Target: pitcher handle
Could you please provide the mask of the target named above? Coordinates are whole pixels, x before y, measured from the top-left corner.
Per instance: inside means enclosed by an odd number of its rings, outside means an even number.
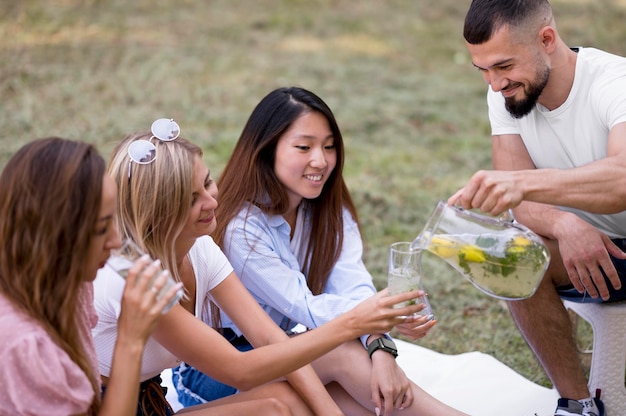
[[[517,223],[513,212],[512,209],[508,209],[508,210],[499,215],[498,218],[504,222],[515,223]]]
[[[496,217],[494,217],[498,220],[502,222],[514,223],[517,224],[514,214],[512,210],[513,209],[509,209]],[[453,207],[458,210],[461,211],[466,211],[462,206],[455,204],[454,203]]]

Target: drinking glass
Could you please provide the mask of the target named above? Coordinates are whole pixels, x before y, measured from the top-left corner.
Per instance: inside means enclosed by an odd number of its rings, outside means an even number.
[[[421,260],[422,250],[412,250],[410,242],[395,242],[390,247],[390,251],[388,275],[388,287],[390,296],[415,290],[423,290],[421,279]],[[416,313],[419,315],[426,316],[431,320],[435,318],[426,295],[398,304],[394,306],[398,308],[421,303],[425,304],[425,308]]]
[[[126,238],[120,248],[112,251],[110,258],[107,261],[108,266],[112,268],[119,275],[126,280],[128,272],[135,262],[146,254],[131,240]],[[168,270],[163,270],[155,275],[150,283],[151,287],[154,282],[161,274],[166,273],[168,277],[166,282],[157,295],[158,300],[167,293],[172,286],[177,284],[171,276]],[[184,291],[181,287],[172,299],[162,311],[163,314],[167,313],[184,295]]]

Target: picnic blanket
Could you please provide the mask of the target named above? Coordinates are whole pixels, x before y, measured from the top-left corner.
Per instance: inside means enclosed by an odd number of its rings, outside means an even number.
[[[559,394],[553,389],[546,388],[533,383],[490,355],[479,352],[471,352],[455,355],[446,355],[400,340],[395,340],[399,352],[398,363],[412,381],[438,399],[473,416],[553,416]],[[168,388],[167,398],[175,410],[182,408],[177,399],[176,392],[171,383],[171,370],[165,370],[162,375],[165,384]]]

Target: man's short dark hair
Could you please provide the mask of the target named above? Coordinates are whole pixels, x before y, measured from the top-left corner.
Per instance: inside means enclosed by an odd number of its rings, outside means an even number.
[[[464,25],[464,37],[467,42],[471,44],[481,44],[487,42],[497,30],[506,25],[513,27],[521,27],[530,19],[551,10],[548,0],[473,0],[467,13]]]

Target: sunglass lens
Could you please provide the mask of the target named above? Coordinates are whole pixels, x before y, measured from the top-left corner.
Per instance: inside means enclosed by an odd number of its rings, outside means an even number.
[[[178,137],[180,132],[180,128],[178,124],[172,119],[161,118],[154,121],[151,127],[151,131],[153,136],[162,141],[170,141],[174,140]]]
[[[156,147],[150,142],[146,140],[139,140],[130,144],[128,148],[128,153],[131,160],[137,163],[142,164],[146,164],[150,163],[154,161],[156,157]]]

